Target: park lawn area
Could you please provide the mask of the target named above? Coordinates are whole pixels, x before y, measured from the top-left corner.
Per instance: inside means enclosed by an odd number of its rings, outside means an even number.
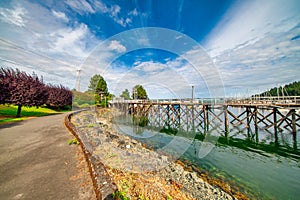
[[[48,108],[40,107],[39,108],[33,107],[22,107],[21,113],[21,117],[19,118],[17,118],[15,117],[17,113],[17,106],[11,105],[0,105],[0,125],[12,122],[20,121],[28,119],[33,117],[37,117],[61,113],[59,112]]]

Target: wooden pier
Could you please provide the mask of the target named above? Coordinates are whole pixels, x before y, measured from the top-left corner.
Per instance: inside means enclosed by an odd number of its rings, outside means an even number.
[[[200,99],[178,100],[132,100],[114,101],[110,102],[111,106],[131,115],[138,116],[143,116],[149,118],[149,126],[156,127],[163,127],[181,129],[188,132],[191,131],[201,131],[211,129],[216,129],[221,128],[226,134],[231,127],[238,127],[244,129],[254,129],[256,133],[260,129],[264,129],[270,132],[274,132],[286,130],[290,131],[295,136],[300,127],[300,97],[296,96],[294,97],[284,98],[272,97],[256,99]]]

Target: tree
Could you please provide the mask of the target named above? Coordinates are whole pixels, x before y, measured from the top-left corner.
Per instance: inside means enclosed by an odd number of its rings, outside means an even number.
[[[132,94],[132,98],[135,99],[148,99],[147,93],[145,89],[144,89],[142,85],[138,85],[134,86]]]
[[[281,86],[277,88],[277,87],[272,88],[269,90],[260,94],[260,96],[280,96],[284,95],[291,96],[296,96],[300,95],[300,81],[295,81],[295,82],[285,85],[283,89]]]
[[[130,94],[128,90],[129,89],[125,89],[120,96],[121,97],[122,97],[126,100],[130,100]]]
[[[97,74],[90,78],[90,83],[88,91],[89,92],[93,94],[94,94],[95,103],[96,102],[101,104],[99,105],[105,106],[106,108],[107,104],[107,98],[109,95],[108,89],[107,88],[107,84],[103,77],[101,75]]]
[[[0,71],[0,104],[2,104],[9,103],[11,95],[12,85],[11,84],[14,79],[16,75],[16,72],[13,70],[8,68],[8,69],[1,68]]]
[[[106,82],[102,76],[98,74],[97,74],[92,77],[91,76],[90,83],[90,84],[88,88],[88,91],[94,94],[98,94],[98,95],[102,94],[106,96],[108,95],[107,83]]]
[[[20,117],[21,111],[22,106],[40,106],[44,104],[48,98],[48,94],[46,86],[43,82],[42,78],[39,78],[35,73],[31,76],[19,70],[18,69],[14,70],[10,68],[1,68],[0,73],[0,79],[1,77],[0,86],[1,91],[0,100],[1,105],[5,103],[10,103],[18,106],[17,114],[16,117]]]
[[[48,93],[48,98],[46,102],[47,105],[53,107],[55,107],[59,109],[69,105],[72,105],[72,92],[68,89],[65,87],[61,85],[50,85],[50,83],[47,87]]]

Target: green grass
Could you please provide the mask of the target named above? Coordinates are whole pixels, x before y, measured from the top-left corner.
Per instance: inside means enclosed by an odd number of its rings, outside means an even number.
[[[39,108],[33,107],[22,107],[21,113],[21,117],[19,118],[15,118],[15,117],[17,113],[17,106],[9,105],[0,105],[0,124],[25,120],[29,118],[30,117],[37,117],[49,115],[54,114],[60,113],[56,111],[48,108],[40,107]]]
[[[12,122],[22,121],[28,119],[28,117],[22,117],[18,118],[10,118],[0,119],[0,124]]]

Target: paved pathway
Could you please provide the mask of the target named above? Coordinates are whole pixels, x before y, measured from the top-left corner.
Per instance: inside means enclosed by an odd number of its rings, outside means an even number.
[[[67,144],[68,139],[74,138],[66,129],[63,123],[64,115],[63,114],[32,119],[27,121],[6,125],[0,126],[0,199],[83,199],[83,195],[79,192],[83,190],[80,188],[81,180],[74,178],[79,173],[77,168],[78,164],[78,157],[76,155],[76,150],[78,153],[78,146]],[[84,199],[89,199],[86,195]]]

